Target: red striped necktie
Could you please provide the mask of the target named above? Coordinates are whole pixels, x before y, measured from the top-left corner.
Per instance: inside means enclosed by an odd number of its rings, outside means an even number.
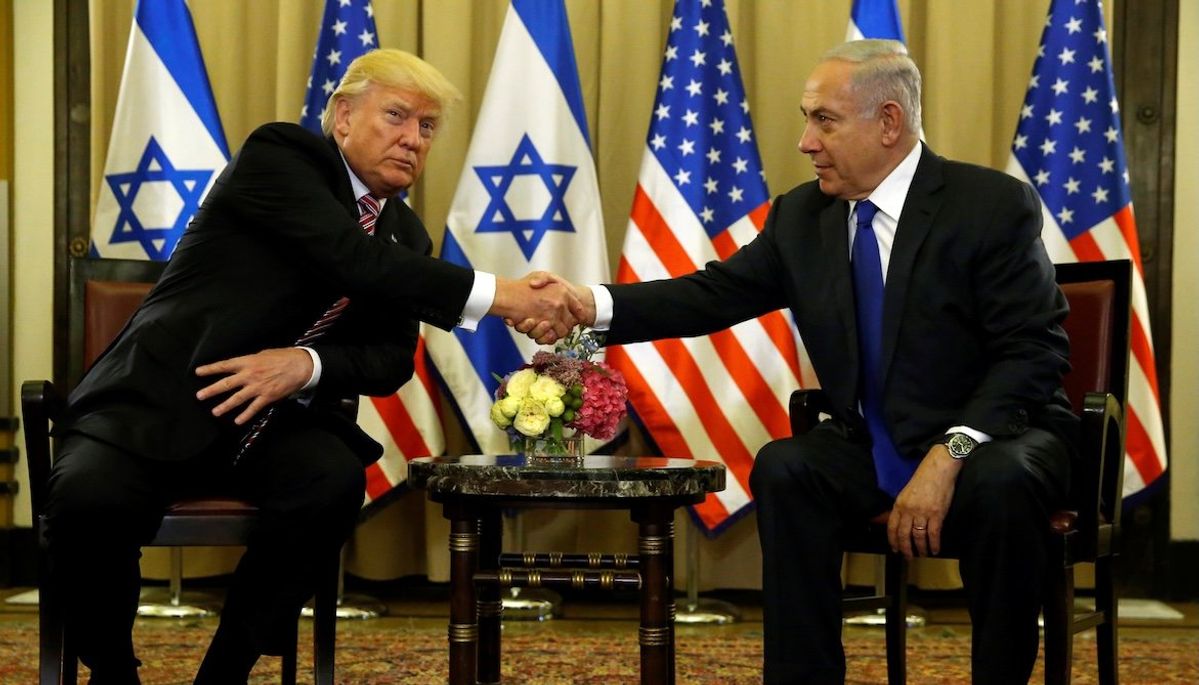
[[[348,297],[340,297],[295,341],[295,346],[307,345],[323,336],[333,325],[349,304]],[[376,222],[381,210],[379,201],[368,193],[358,200],[360,226],[369,235],[373,236]],[[237,464],[246,453],[259,438],[275,412],[277,406],[272,406],[255,421],[243,439],[233,462]]]

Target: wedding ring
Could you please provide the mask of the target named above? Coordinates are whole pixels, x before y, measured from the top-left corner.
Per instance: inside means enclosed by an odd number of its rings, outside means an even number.
[[[926,526],[913,526],[913,530],[922,531],[926,530]]]

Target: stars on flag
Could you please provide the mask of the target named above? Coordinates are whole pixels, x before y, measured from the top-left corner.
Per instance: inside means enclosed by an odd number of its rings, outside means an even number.
[[[308,83],[300,120],[301,125],[315,132],[321,132],[321,122],[329,96],[333,93],[350,63],[359,56],[377,47],[378,43],[377,32],[370,0],[326,0],[326,2],[313,59],[313,67]]]
[[[1045,204],[1069,239],[1083,232],[1131,202],[1131,192],[1126,181],[1126,168],[1115,91],[1108,62],[1106,32],[1097,24],[1095,12],[1057,12],[1048,18],[1011,151],[1026,169],[1038,171],[1031,176]]]

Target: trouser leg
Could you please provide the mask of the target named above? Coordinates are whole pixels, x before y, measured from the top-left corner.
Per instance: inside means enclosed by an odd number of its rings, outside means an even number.
[[[1046,566],[1046,541],[1049,513],[1064,501],[1069,474],[1069,452],[1065,444],[1045,431],[1033,428],[1020,437],[987,443],[969,457],[960,475],[945,527],[945,551],[960,558],[960,569],[967,592],[972,623],[972,675],[975,685],[1027,684],[1036,659],[1039,637],[1037,618],[1043,602]]]
[[[833,431],[818,429],[806,435],[768,443],[757,455],[750,482],[756,505],[763,560],[765,683],[843,683],[845,676],[845,658],[841,638],[841,563],[847,522],[864,521],[888,506],[888,499],[878,488],[868,447],[851,443]]]
[[[365,492],[363,464],[339,438],[324,430],[295,422],[274,426],[234,470],[238,492],[260,507],[260,520],[236,570],[226,600],[217,634],[197,677],[196,683],[242,683],[260,654],[278,655],[294,649],[294,627],[304,602],[312,596],[322,564],[336,556],[355,525]]]
[[[82,662],[91,669],[93,684],[139,682],[131,636],[140,588],[140,546],[152,538],[160,522],[164,505],[155,467],[105,443],[75,433],[64,439],[51,471],[46,515],[52,578],[60,598],[66,624],[67,637]]]

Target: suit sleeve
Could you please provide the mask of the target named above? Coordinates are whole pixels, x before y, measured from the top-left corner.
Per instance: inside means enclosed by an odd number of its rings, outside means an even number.
[[[722,330],[740,322],[786,306],[782,285],[784,276],[776,240],[778,206],[782,202],[777,200],[769,215],[763,231],[753,240],[724,261],[711,261],[702,269],[681,277],[630,284],[607,285],[613,296],[613,318],[606,340],[608,344],[620,344],[665,338],[699,336]]]
[[[1030,413],[1050,403],[1068,368],[1068,340],[1061,326],[1069,307],[1056,284],[1054,268],[1040,238],[1042,223],[1039,202],[1030,186],[1020,183],[1009,186],[1011,191],[1001,194],[993,225],[985,234],[975,264],[976,294],[983,331],[987,341],[985,350],[988,367],[964,409],[961,423],[996,436],[1019,434],[1027,428]]]
[[[397,312],[448,330],[457,324],[475,276],[471,270],[418,253],[407,247],[368,239],[334,194],[336,175],[341,174],[340,160],[323,153],[320,140],[307,134],[309,140],[278,126],[266,126],[251,134],[229,170],[219,182],[226,187],[210,195],[226,204],[225,208],[262,232],[264,238],[310,269],[314,278],[326,278],[333,287],[354,299],[371,295],[384,298]]]

